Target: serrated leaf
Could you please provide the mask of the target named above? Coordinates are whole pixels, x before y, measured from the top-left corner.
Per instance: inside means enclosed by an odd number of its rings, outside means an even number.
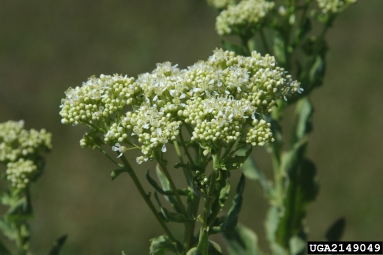
[[[115,170],[111,172],[111,177],[112,181],[116,179],[120,174],[124,172],[128,172],[125,168],[122,168]]]
[[[150,255],[164,255],[167,251],[171,251],[175,253],[177,253],[177,245],[170,240],[168,236],[163,235],[152,239],[150,239]]]
[[[56,240],[54,244],[49,253],[49,255],[59,255],[62,248],[66,241],[67,237],[67,235],[64,235],[62,236]]]
[[[345,227],[345,218],[342,217],[335,221],[326,233],[326,237],[327,241],[332,242],[339,242],[343,234]]]
[[[250,229],[240,224],[238,224],[235,229],[233,233],[223,233],[224,239],[227,245],[228,255],[258,255],[262,254],[259,248],[257,241],[257,237],[255,233]]]
[[[224,231],[233,231],[238,223],[238,219],[239,215],[242,205],[242,200],[243,200],[242,196],[245,185],[245,178],[243,174],[242,174],[239,182],[237,186],[236,193],[235,197],[234,197],[232,206],[229,211],[226,219],[221,225],[221,229]]]

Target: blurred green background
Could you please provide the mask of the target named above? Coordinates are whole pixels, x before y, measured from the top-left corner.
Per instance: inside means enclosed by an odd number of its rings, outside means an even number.
[[[36,254],[46,254],[54,240],[65,233],[69,235],[62,254],[121,254],[122,249],[128,254],[148,254],[149,238],[161,235],[161,229],[140,197],[127,174],[112,182],[109,175],[114,168],[99,152],[80,148],[79,141],[86,129],[61,124],[58,112],[61,98],[68,87],[80,86],[91,75],[120,73],[132,76],[153,70],[157,62],[171,61],[184,68],[200,60],[205,60],[220,43],[214,28],[216,12],[201,0],[136,1],[108,0],[86,0],[48,1],[0,0],[0,122],[24,119],[27,128],[46,129],[53,133],[53,151],[48,155],[46,172],[33,187],[33,203],[36,216],[32,221],[32,251]],[[346,217],[347,226],[343,241],[383,240],[383,29],[383,0],[360,0],[340,15],[327,37],[330,48],[325,86],[314,92],[312,97],[316,110],[314,118],[314,131],[310,138],[309,154],[316,164],[321,188],[319,198],[309,208],[308,224],[310,228],[310,240],[322,240],[327,227],[340,216]],[[248,180],[240,220],[257,232],[262,246],[266,247],[263,226],[266,204],[258,184]],[[270,166],[263,150],[257,150],[262,166],[270,173]],[[144,183],[144,173],[152,165],[144,165],[137,172]],[[240,176],[238,171],[233,177],[233,182]]]

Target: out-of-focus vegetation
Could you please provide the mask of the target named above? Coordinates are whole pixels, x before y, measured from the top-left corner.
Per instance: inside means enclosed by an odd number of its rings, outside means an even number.
[[[45,254],[57,236],[68,233],[68,240],[61,254],[120,254],[122,249],[127,254],[148,254],[148,239],[161,234],[160,227],[143,202],[128,176],[123,176],[112,182],[110,176],[111,167],[106,158],[102,158],[96,151],[80,149],[79,141],[84,131],[80,128],[73,129],[60,123],[59,106],[65,90],[70,86],[78,86],[91,75],[120,73],[132,76],[154,69],[156,62],[170,61],[185,67],[201,59],[206,59],[220,43],[214,29],[216,13],[203,0],[165,1],[144,0],[140,1],[99,0],[95,1],[37,1],[3,0],[0,10],[0,122],[24,119],[28,128],[45,129],[53,133],[53,151],[47,158],[46,172],[31,190],[36,217],[32,222],[32,234],[31,247],[35,254]],[[310,228],[310,240],[322,240],[326,230],[335,218],[342,216],[346,217],[347,225],[343,240],[381,240],[383,236],[383,206],[382,199],[383,161],[381,144],[383,140],[383,48],[382,17],[383,0],[360,0],[338,17],[328,36],[330,50],[326,78],[323,88],[313,93],[313,101],[316,111],[314,118],[315,131],[311,136],[309,155],[317,165],[321,190],[317,201],[309,206],[308,221]],[[262,223],[264,218],[266,204],[257,183],[248,181],[244,197],[245,201],[240,220],[257,232],[261,243],[265,241]],[[142,164],[141,179],[151,164]],[[265,160],[260,162],[266,169],[270,163]],[[259,159],[266,153],[259,149]],[[233,177],[238,178],[239,171]]]

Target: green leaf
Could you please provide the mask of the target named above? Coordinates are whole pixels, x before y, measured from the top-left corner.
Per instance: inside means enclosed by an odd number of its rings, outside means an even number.
[[[292,144],[294,144],[298,141],[303,139],[304,137],[312,131],[312,115],[314,111],[312,104],[307,96],[298,101],[296,109],[296,113],[294,127],[293,129],[294,131],[293,137]]]
[[[240,224],[238,224],[235,229],[234,233],[224,233],[223,235],[226,242],[229,255],[258,255],[262,254],[259,248],[257,241],[257,237],[255,233],[250,229]]]
[[[62,248],[66,241],[67,237],[67,235],[65,235],[61,237],[56,240],[54,244],[49,253],[49,255],[59,255]]]
[[[284,213],[279,222],[276,234],[278,243],[287,249],[289,246],[290,238],[300,233],[304,228],[303,223],[306,213],[306,208],[309,202],[313,201],[316,197],[318,192],[318,184],[316,178],[316,169],[314,164],[309,160],[304,157],[307,142],[302,142],[293,147],[293,149],[284,155],[282,159],[282,167],[284,167],[284,171],[288,174],[289,181],[285,199],[284,200]]]
[[[289,242],[290,250],[290,254],[293,255],[303,255],[305,254],[307,242],[305,233],[301,236],[293,236],[292,239],[291,237]]]
[[[238,219],[242,204],[242,200],[243,200],[242,196],[245,185],[245,178],[243,174],[242,174],[236,190],[236,194],[233,200],[233,202],[232,206],[229,211],[226,219],[221,225],[221,229],[224,231],[233,231],[238,223]]]
[[[161,236],[151,239],[150,240],[150,255],[164,255],[167,251],[171,251],[177,254],[177,245],[170,240],[169,237],[165,236],[166,235],[161,235]]]
[[[201,252],[198,251],[197,247],[194,247],[188,251],[186,255],[201,255]]]
[[[324,56],[320,55],[317,55],[315,59],[315,61],[312,66],[309,73],[309,81],[311,86],[319,86],[323,84],[323,80],[325,72],[326,67],[325,62]]]
[[[7,217],[21,217],[19,216],[27,217],[32,216],[32,209],[30,201],[28,194],[27,196],[23,197],[20,199],[13,205],[8,209],[7,214],[6,212]]]
[[[156,169],[156,173],[159,180],[161,184],[163,191],[168,192],[172,192],[169,181],[167,179],[160,169],[159,164],[157,164]],[[183,212],[182,211],[181,208],[178,204],[178,203],[177,199],[173,196],[165,196],[165,198],[170,204],[174,209],[176,211],[179,213]]]
[[[12,223],[8,221],[5,217],[2,217],[0,220],[0,229],[4,235],[8,237],[8,238],[12,240],[16,240],[17,238],[17,231]]]
[[[224,205],[229,195],[230,189],[230,182],[228,177],[230,173],[227,171],[220,170],[219,173],[219,177],[217,180],[216,187],[217,191],[215,192],[219,192],[219,196],[218,194],[217,195],[218,199],[215,199],[212,205],[212,209],[211,218],[215,218],[218,213],[220,212]],[[209,224],[212,223],[210,217],[208,220]]]
[[[125,168],[121,168],[116,170],[115,170],[111,172],[111,179],[114,180],[122,173],[124,172],[128,172]]]
[[[285,254],[285,252],[281,246],[277,243],[275,234],[278,228],[278,227],[280,220],[279,210],[277,206],[273,205],[270,208],[266,219],[265,226],[268,242],[269,240],[271,251],[272,249],[272,254],[278,255],[281,254]]]
[[[148,181],[157,192],[163,195],[169,196],[173,196],[175,195],[174,192],[170,191],[164,191],[150,175],[148,170],[146,174],[146,177]],[[179,195],[188,195],[188,192],[184,190],[178,190]]]
[[[249,157],[245,162],[242,167],[241,169],[246,178],[253,180],[257,180],[261,186],[267,197],[271,197],[273,187],[271,186],[269,181],[262,171],[258,166],[255,161],[252,157]]]
[[[208,240],[208,253],[204,253],[210,255],[223,255],[222,251],[219,245],[216,243],[210,240]],[[202,252],[198,250],[198,247],[194,247],[188,251],[186,255],[200,255],[204,254]]]
[[[236,155],[229,157],[225,158],[223,162],[222,169],[227,170],[239,169],[244,163],[251,153],[252,149],[252,147],[250,147],[245,153],[245,155]],[[243,151],[242,149],[241,151]]]
[[[165,191],[160,187],[154,179],[152,179],[149,173],[149,169],[146,174],[146,177],[148,181],[152,186],[155,190],[161,194],[166,195],[174,195],[174,193],[173,192]]]
[[[208,234],[206,230],[204,228],[202,236],[200,238],[197,248],[200,254],[203,255],[210,255],[209,252],[209,245]]]
[[[327,241],[332,242],[339,242],[343,234],[345,227],[345,218],[342,217],[334,222],[330,228],[328,230],[326,234],[326,237]]]
[[[166,208],[162,207],[161,203],[158,197],[157,192],[155,192],[154,195],[160,207],[162,214],[167,221],[170,222],[184,223],[188,222],[192,222],[194,220],[187,218],[184,214],[178,213],[169,212]]]
[[[212,255],[223,255],[221,247],[216,243],[213,241],[209,240],[209,247],[208,249],[209,253],[207,254]]]

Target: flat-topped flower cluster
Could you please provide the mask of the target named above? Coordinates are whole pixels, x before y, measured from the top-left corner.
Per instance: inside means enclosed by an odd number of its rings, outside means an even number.
[[[87,124],[91,129],[80,142],[83,147],[92,147],[106,144],[113,146],[113,150],[123,153],[130,147],[139,148],[143,155],[136,162],[141,163],[153,157],[156,152],[166,152],[166,144],[176,140],[184,125],[190,133],[191,141],[197,143],[205,150],[205,154],[216,148],[228,147],[234,142],[239,140],[253,146],[266,144],[273,141],[270,124],[263,120],[264,115],[270,113],[277,100],[301,91],[299,83],[291,78],[284,69],[277,66],[274,57],[253,52],[250,57],[236,56],[233,52],[216,49],[207,61],[200,61],[186,69],[180,69],[168,62],[160,64],[150,73],[140,74],[137,79],[119,75],[102,75],[98,78],[92,77],[80,87],[70,88],[66,91],[66,98],[62,100],[61,110],[62,122],[66,124]]]
[[[6,165],[7,169],[5,175],[6,179],[10,181],[12,187],[19,189],[24,189],[30,181],[33,181],[36,176],[38,176],[42,166],[42,156],[51,149],[51,134],[47,132],[43,129],[39,131],[33,129],[29,130],[24,130],[24,121],[9,121],[0,124],[0,163]]]

